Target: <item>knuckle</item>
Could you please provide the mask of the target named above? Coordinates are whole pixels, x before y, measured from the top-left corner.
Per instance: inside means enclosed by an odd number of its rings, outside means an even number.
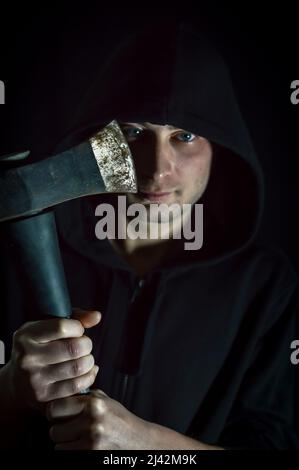
[[[104,432],[102,423],[92,423],[90,426],[90,437],[91,437],[93,442],[97,441],[99,439],[103,436]]]
[[[33,394],[35,401],[42,403],[48,401],[48,391],[46,386],[39,385],[38,387],[33,388]]]
[[[61,337],[65,337],[68,335],[69,327],[66,319],[60,319],[56,320],[57,324],[56,328],[57,334]]]
[[[74,330],[76,330],[76,334],[81,335],[83,334],[84,330],[84,329],[80,321],[73,319],[68,319],[62,318],[57,321],[58,334],[62,337],[67,337],[74,334]]]
[[[98,398],[98,411],[102,417],[103,416],[108,413],[108,407],[107,402],[104,398],[100,398],[99,400]]]
[[[29,383],[31,388],[34,392],[38,392],[39,390],[43,388],[43,387],[40,375],[38,374],[32,374],[31,376],[30,374]]]
[[[79,338],[74,338],[67,340],[65,344],[66,344],[67,351],[71,358],[78,358],[86,355],[91,353],[92,347],[92,341],[87,336],[83,336]]]
[[[73,379],[75,380],[71,380],[71,393],[75,395],[79,393],[84,387],[81,380],[77,379]]]
[[[28,322],[24,324],[21,327],[13,333],[13,350],[18,352],[21,354],[25,354],[26,350],[30,347],[31,341],[30,326],[34,323],[32,322]]]
[[[71,339],[64,342],[65,346],[65,347],[69,356],[72,358],[77,358],[80,354],[80,343],[75,339]]]
[[[78,360],[74,360],[73,362],[72,360],[72,366],[71,364],[72,370],[72,374],[75,376],[82,375],[82,374],[84,370],[83,366],[82,361]]]
[[[86,405],[86,414],[91,418],[96,418],[99,416],[97,406],[96,399],[92,397],[88,400],[88,401]]]
[[[107,405],[104,401],[103,399],[96,397],[92,397],[89,404],[90,408],[89,409],[92,416],[97,417],[103,417],[107,411]]]
[[[32,358],[31,356],[27,355],[19,355],[17,362],[20,370],[24,372],[30,372],[33,367]]]

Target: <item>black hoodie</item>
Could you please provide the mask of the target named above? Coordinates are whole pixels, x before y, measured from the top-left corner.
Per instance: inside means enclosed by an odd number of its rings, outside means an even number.
[[[204,244],[199,251],[182,251],[180,243],[176,254],[141,279],[114,250],[108,240],[100,241],[95,236],[95,205],[108,199],[99,196],[63,204],[56,211],[62,250],[73,305],[99,309],[103,315],[101,323],[90,331],[96,359],[101,368],[94,385],[121,402],[135,414],[146,420],[160,424],[208,443],[234,448],[292,448],[298,445],[293,427],[294,409],[294,367],[290,360],[290,343],[295,337],[294,327],[298,296],[297,278],[284,255],[254,242],[263,209],[263,182],[260,167],[237,104],[228,70],[222,58],[202,35],[181,26],[172,25],[132,38],[118,49],[105,64],[85,100],[80,106],[71,131],[59,146],[60,151],[76,144],[113,119],[126,122],[148,122],[173,125],[210,139],[214,151],[211,175],[206,191],[200,201],[204,204]]]

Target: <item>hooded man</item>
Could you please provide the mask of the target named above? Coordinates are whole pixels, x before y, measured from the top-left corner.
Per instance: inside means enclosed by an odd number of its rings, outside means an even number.
[[[73,130],[59,147],[65,149],[80,142],[113,119],[119,122],[131,148],[136,169],[138,193],[126,197],[127,204],[138,203],[146,209],[139,222],[148,229],[154,222],[163,230],[163,220],[154,219],[149,210],[156,203],[188,205],[187,221],[192,221],[195,235],[202,228],[203,243],[200,249],[185,250],[185,240],[173,237],[140,239],[127,236],[100,240],[96,235],[98,205],[109,202],[117,215],[118,195],[90,197],[58,206],[56,213],[65,268],[73,304],[88,310],[95,308],[101,312],[76,310],[72,320],[49,320],[21,325],[35,314],[10,300],[14,320],[6,327],[6,338],[16,330],[11,359],[1,372],[2,406],[9,410],[11,422],[31,423],[33,446],[43,427],[38,415],[45,414],[51,423],[50,436],[57,449],[189,449],[256,448],[283,449],[297,447],[297,438],[293,428],[294,398],[294,369],[290,361],[290,345],[293,339],[298,290],[297,278],[284,255],[260,245],[254,240],[261,218],[263,203],[263,181],[259,164],[238,107],[226,65],[202,35],[182,26],[172,26],[135,38],[112,55],[80,109]],[[174,215],[169,235],[176,234],[184,223]],[[124,228],[129,227],[130,217],[123,214],[116,220]],[[196,206],[203,203],[203,228],[196,216]],[[89,385],[94,389],[89,395],[73,395]],[[87,336],[83,329],[92,327]]]

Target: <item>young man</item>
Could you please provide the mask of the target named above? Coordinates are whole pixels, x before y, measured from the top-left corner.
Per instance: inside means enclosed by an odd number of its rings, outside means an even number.
[[[85,103],[73,131],[61,146],[65,148],[81,141],[102,125],[116,118],[120,124],[131,148],[136,168],[138,193],[127,197],[127,203],[139,203],[146,208],[146,216],[139,222],[148,228],[158,220],[149,218],[152,204],[192,204],[186,218],[193,222],[195,232],[199,227],[196,209],[198,202],[203,204],[203,246],[197,250],[186,250],[183,238],[135,239],[129,237],[101,240],[96,237],[96,207],[108,201],[117,210],[118,196],[95,197],[66,204],[56,210],[65,267],[73,305],[101,311],[75,311],[73,320],[46,320],[22,325],[26,319],[25,309],[7,331],[16,329],[11,359],[1,372],[1,408],[8,410],[6,422],[31,423],[32,433],[30,439],[35,446],[44,424],[57,449],[161,449],[290,448],[297,446],[297,437],[293,429],[294,369],[290,361],[290,344],[293,339],[298,290],[297,278],[284,255],[259,245],[254,240],[262,214],[263,190],[261,171],[236,102],[230,78],[223,61],[201,36],[180,27],[144,36],[121,50],[102,72]],[[89,385],[95,390],[88,395],[73,395]],[[130,218],[120,216],[117,221],[123,227],[129,227]],[[174,217],[170,233],[177,233],[181,223]],[[44,414],[52,424],[38,420]],[[83,329],[92,327],[87,338]]]

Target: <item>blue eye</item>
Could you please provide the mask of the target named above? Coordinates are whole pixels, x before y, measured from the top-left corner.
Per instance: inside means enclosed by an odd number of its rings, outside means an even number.
[[[196,137],[195,135],[189,132],[181,132],[177,134],[175,136],[179,141],[184,142],[192,142]]]
[[[123,127],[122,130],[127,139],[133,139],[139,137],[142,133],[142,129],[135,127]]]

